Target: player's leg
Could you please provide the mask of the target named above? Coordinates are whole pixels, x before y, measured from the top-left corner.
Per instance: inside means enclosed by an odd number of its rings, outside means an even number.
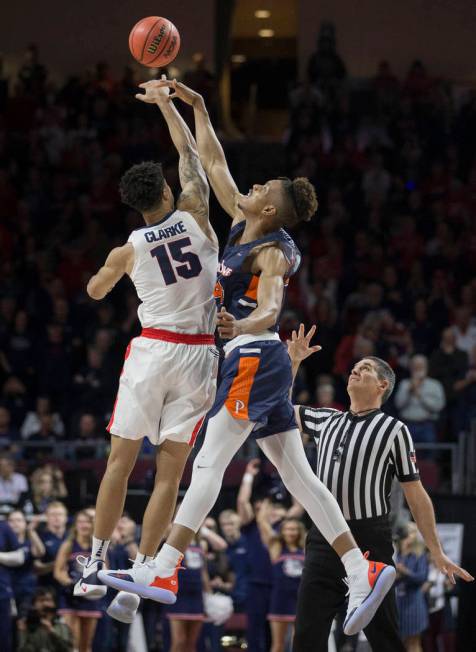
[[[161,349],[154,360],[160,362],[148,370],[149,386],[162,388],[163,399],[156,405],[150,405],[149,420],[160,424],[156,431],[157,443],[161,442],[157,459],[157,469],[154,490],[151,496],[143,519],[142,536],[134,566],[150,562],[172,518],[179,486],[185,464],[204,418],[211,406],[215,395],[217,358],[211,354],[208,347],[198,346],[178,347],[175,345],[161,342],[155,347]],[[138,596],[120,591],[108,609],[108,614],[125,622],[132,622],[139,605]],[[118,570],[118,574],[130,572]],[[153,414],[153,409],[161,411]]]
[[[129,476],[133,469],[142,443],[142,439],[128,439],[112,435],[111,440],[111,448],[105,472],[100,485],[97,498],[91,556],[84,565],[82,576],[74,588],[74,595],[96,599],[104,597],[108,589],[98,580],[97,573],[102,569],[106,556],[112,533],[123,512]]]
[[[159,448],[156,463],[156,474],[154,488],[147,505],[142,524],[142,534],[139,549],[139,554],[154,557],[165,532],[172,519],[180,483],[187,460],[190,454],[191,448],[188,444],[166,440]]]
[[[222,407],[218,413],[209,420],[203,445],[194,462],[191,482],[176,516],[172,530],[167,540],[167,544],[183,554],[216,502],[221,488],[224,472],[235,454],[246,440],[255,423],[245,420],[236,420],[229,413],[226,407]]]
[[[106,554],[99,550],[101,544],[99,542],[109,541],[113,531],[123,512],[129,477],[135,465],[142,443],[142,439],[135,440],[127,439],[118,436],[112,435],[111,440],[111,448],[105,472],[101,481],[97,497],[94,530],[94,534],[92,556],[104,559]]]
[[[192,448],[186,443],[167,440],[159,448],[156,459],[156,473],[154,489],[149,499],[143,519],[141,539],[137,556],[134,565],[150,561],[155,555],[166,530],[172,519],[176,503],[179,486],[185,465]],[[114,618],[128,624],[132,623],[140,603],[140,597],[120,590],[108,608],[107,613]]]
[[[331,493],[313,472],[305,455],[299,430],[295,429],[258,439],[258,444],[271,462],[275,465],[285,485],[290,492],[302,505],[325,538],[341,559],[349,579],[349,605],[343,631],[349,635],[354,634],[367,626],[395,580],[395,569],[391,566],[377,562],[368,562],[358,547],[344,518],[337,502]]]
[[[135,464],[144,436],[152,436],[156,432],[163,398],[160,383],[153,384],[156,378],[150,377],[151,361],[158,365],[159,357],[145,338],[139,337],[133,339],[127,348],[115,405],[107,429],[111,435],[111,449],[105,473],[98,492],[91,556],[84,566],[82,578],[75,584],[74,595],[96,599],[103,597],[108,589],[97,580],[97,574],[104,564],[111,535],[123,511],[129,476]]]
[[[276,467],[285,485],[290,492],[302,505],[328,542],[332,544],[340,556],[358,546],[350,532],[349,528],[335,499],[327,488],[317,477],[313,472],[305,455],[298,429],[256,440],[258,444],[268,458]]]
[[[161,445],[157,465],[156,483],[144,516],[142,537],[139,551],[145,555],[155,555],[160,541],[173,516],[178,490],[184,467],[206,414],[212,406],[216,387],[217,357],[209,351],[207,346],[190,346],[174,357],[176,368],[172,369],[173,385],[166,393],[161,412],[160,423],[160,441],[165,440]]]
[[[100,580],[114,588],[135,592],[144,597],[174,603],[177,589],[176,568],[183,554],[215,503],[221,488],[224,473],[232,458],[244,442],[253,428],[255,423],[245,420],[235,420],[224,406],[209,420],[203,445],[194,462],[191,482],[174,522],[171,533],[153,563],[139,569],[133,569],[127,574],[122,574],[115,571],[101,571]]]

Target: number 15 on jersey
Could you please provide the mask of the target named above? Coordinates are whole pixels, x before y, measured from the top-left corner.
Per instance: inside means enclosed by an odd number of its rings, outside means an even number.
[[[203,269],[198,256],[194,253],[190,251],[184,251],[185,248],[191,246],[191,241],[189,237],[185,237],[178,240],[159,245],[150,251],[151,255],[156,258],[163,276],[166,285],[171,285],[178,281],[177,275],[185,279],[193,278],[198,276]],[[173,266],[173,262],[180,263]]]

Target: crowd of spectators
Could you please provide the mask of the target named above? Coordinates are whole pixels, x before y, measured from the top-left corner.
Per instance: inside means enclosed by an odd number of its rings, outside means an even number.
[[[455,440],[461,430],[468,430],[476,411],[476,249],[474,230],[476,179],[476,96],[469,94],[456,102],[450,83],[431,77],[421,62],[413,63],[405,80],[398,80],[387,61],[380,64],[374,79],[360,86],[348,79],[345,65],[337,54],[332,25],[322,27],[317,51],[309,63],[309,80],[290,92],[290,123],[285,142],[290,175],[307,175],[317,186],[320,203],[317,219],[295,234],[304,255],[301,270],[290,286],[281,337],[285,338],[298,321],[318,324],[322,353],[309,359],[297,385],[300,401],[312,402],[325,384],[324,397],[345,405],[344,381],[354,360],[372,352],[388,360],[403,383],[416,364],[425,369],[425,381],[416,380],[398,389],[389,409],[409,418],[416,441]],[[110,415],[125,346],[138,331],[136,294],[125,279],[108,299],[95,305],[85,294],[86,282],[112,246],[123,243],[130,231],[141,224],[140,216],[120,204],[116,186],[123,169],[142,159],[161,158],[171,185],[177,187],[176,157],[160,116],[133,99],[136,81],[130,68],[116,81],[106,63],[54,87],[35,47],[31,46],[17,78],[6,81],[0,114],[0,445],[34,464],[51,455],[53,441],[76,439],[84,443],[78,456],[89,457]],[[440,398],[428,404],[426,393],[430,385]]]
[[[0,520],[0,634],[6,642],[10,631],[19,650],[88,648],[93,639],[93,650],[126,649],[128,629],[104,617],[106,604],[99,605],[84,628],[64,611],[68,626],[56,617],[76,573],[71,557],[86,546],[91,528],[91,511],[67,514],[71,502],[62,469],[51,463],[59,442],[81,441],[65,458],[82,461],[96,457],[112,407],[124,351],[130,339],[138,333],[137,298],[127,279],[104,302],[93,304],[85,293],[86,282],[113,246],[123,243],[131,230],[142,225],[140,216],[120,204],[117,189],[119,177],[130,164],[153,158],[162,160],[170,185],[177,187],[176,157],[159,115],[133,99],[137,82],[130,68],[117,81],[105,63],[56,87],[52,82],[35,46],[30,46],[17,78],[0,80],[0,450],[0,511],[10,524]],[[399,381],[389,409],[407,421],[416,442],[452,441],[476,419],[476,246],[474,227],[476,212],[476,94],[457,100],[449,83],[432,77],[421,62],[413,63],[405,80],[398,80],[387,61],[380,64],[374,79],[359,86],[351,81],[337,52],[332,26],[325,26],[310,64],[308,81],[290,92],[290,123],[285,145],[289,175],[307,175],[317,186],[320,204],[318,218],[294,234],[303,253],[303,266],[290,284],[281,335],[285,340],[298,322],[317,323],[321,352],[305,361],[294,392],[298,402],[341,409],[346,406],[345,379],[354,361],[365,355],[380,355],[395,368]],[[237,507],[207,521],[198,542],[206,562],[205,588],[231,596],[235,612],[247,612],[248,639],[263,636],[279,651],[286,642],[289,622],[270,611],[273,594],[273,561],[282,559],[282,549],[292,550],[294,562],[288,565],[291,580],[298,578],[303,529],[298,505],[284,505],[278,490],[267,500],[250,492],[259,466],[252,462],[245,475]],[[173,646],[184,632],[145,604],[142,613],[149,650],[160,649],[160,635]],[[134,553],[140,528],[125,515],[115,533],[109,563],[120,569]],[[401,547],[400,585],[405,587],[405,567],[426,567],[419,591],[435,591],[431,564],[413,559],[409,542]],[[217,650],[222,627],[208,623],[202,627],[208,650]],[[439,585],[435,612],[445,607],[445,587]],[[16,599],[17,616],[9,610],[11,597]],[[23,556],[1,557],[23,549]],[[189,560],[198,567],[196,550]]]
[[[458,92],[449,82],[432,76],[421,61],[413,62],[405,79],[398,79],[388,62],[381,62],[373,79],[359,82],[348,78],[344,62],[338,56],[333,25],[324,25],[309,65],[308,80],[290,93],[291,115],[285,139],[290,176],[308,176],[317,186],[320,205],[317,220],[296,236],[305,257],[298,278],[289,286],[287,331],[299,320],[318,324],[318,339],[324,350],[309,359],[300,387],[300,402],[314,402],[316,386],[334,386],[334,401],[345,403],[345,378],[354,360],[373,353],[389,361],[401,383],[387,408],[408,421],[415,442],[455,441],[462,430],[468,431],[476,409],[476,247],[475,234],[476,204],[476,95],[474,91]]]
[[[309,522],[300,505],[291,499],[271,468],[254,459],[247,464],[233,508],[223,510],[215,518],[207,517],[192,545],[187,549],[183,563],[185,569],[177,603],[170,609],[146,600],[141,607],[141,617],[134,626],[134,641],[145,640],[145,650],[219,652],[224,635],[230,648],[238,650],[246,640],[248,649],[281,652],[288,649],[296,609],[298,588],[304,562],[304,540]],[[106,610],[116,592],[96,602],[73,597],[72,590],[81,573],[78,561],[90,552],[94,510],[90,507],[70,515],[64,503],[56,498],[62,493],[62,480],[58,478],[57,489],[34,515],[21,508],[21,494],[27,480],[12,469],[8,477],[3,472],[1,490],[8,491],[8,482],[17,487],[20,498],[17,503],[9,496],[11,509],[6,520],[0,522],[0,631],[4,651],[28,652],[37,649],[54,652],[105,652],[111,650],[127,652],[131,627],[110,618]],[[449,601],[453,587],[436,572],[414,526],[402,512],[396,531],[397,599],[403,636],[410,652],[415,641],[430,652],[440,645],[447,652],[454,650],[454,628]],[[137,553],[141,528],[125,513],[114,531],[107,559],[109,568],[124,568]],[[347,639],[338,624],[330,649],[354,650],[358,639]],[[38,476],[51,473],[50,468],[38,470]]]

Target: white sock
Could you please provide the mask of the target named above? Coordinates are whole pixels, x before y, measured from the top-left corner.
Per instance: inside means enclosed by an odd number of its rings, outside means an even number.
[[[133,568],[137,565],[152,561],[155,558],[152,556],[145,555],[138,552],[135,559],[133,563]]]
[[[174,572],[176,567],[183,555],[180,551],[166,543],[165,543],[155,559],[155,569],[158,577],[170,577]]]
[[[364,557],[360,549],[358,548],[353,548],[344,554],[341,558],[341,560],[345,568],[347,576],[351,576],[367,570],[368,566],[368,562]]]
[[[94,536],[92,538],[92,548],[91,559],[96,560],[101,560],[105,562],[107,551],[111,540],[105,539],[99,539]]]

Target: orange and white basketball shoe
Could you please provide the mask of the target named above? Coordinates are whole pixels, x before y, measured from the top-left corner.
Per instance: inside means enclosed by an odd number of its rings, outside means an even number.
[[[347,612],[343,627],[344,633],[349,636],[356,634],[367,626],[374,616],[378,608],[394,583],[397,574],[394,567],[383,563],[368,560],[368,569],[363,572],[348,577],[349,597]]]
[[[98,574],[99,580],[105,584],[117,590],[133,593],[142,597],[166,604],[173,604],[176,602],[178,589],[178,572],[181,568],[182,555],[174,571],[170,576],[163,578],[158,576],[155,560],[134,565],[132,568],[125,570],[101,570]]]

